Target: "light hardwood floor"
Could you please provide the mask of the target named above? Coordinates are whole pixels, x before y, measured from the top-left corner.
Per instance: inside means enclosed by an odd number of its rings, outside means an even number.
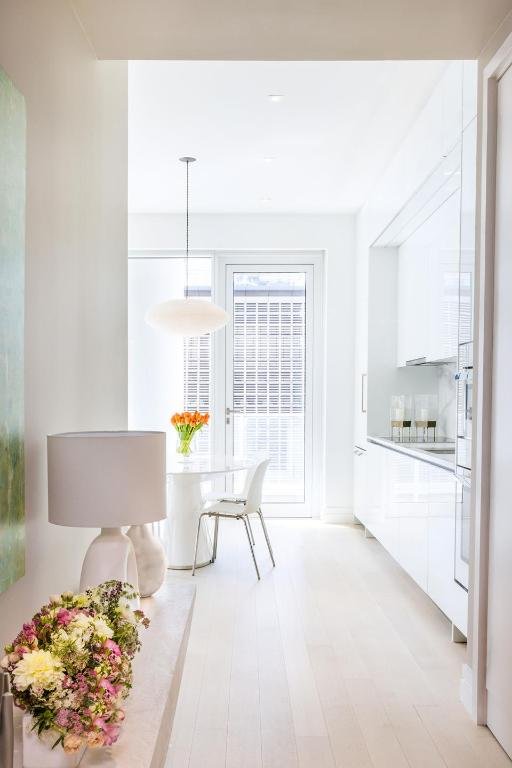
[[[512,764],[487,729],[473,726],[457,697],[465,646],[451,644],[449,622],[374,539],[364,539],[361,527],[326,525],[312,520],[268,521],[278,567],[272,571],[262,536],[258,533],[257,553],[263,580],[257,583],[242,526],[234,521],[221,522],[218,562],[196,572],[197,598],[186,664],[166,768],[503,768]],[[176,579],[193,579],[188,572],[177,573]]]

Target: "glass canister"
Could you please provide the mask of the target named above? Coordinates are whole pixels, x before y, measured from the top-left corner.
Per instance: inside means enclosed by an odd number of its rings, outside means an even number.
[[[412,420],[412,397],[409,395],[392,395],[390,405],[390,416],[391,438],[402,442],[407,434],[403,431],[408,429],[408,434],[409,440]]]
[[[417,440],[425,442],[432,439],[436,441],[436,434],[438,411],[438,400],[437,395],[427,394],[417,394],[414,398],[414,422]]]

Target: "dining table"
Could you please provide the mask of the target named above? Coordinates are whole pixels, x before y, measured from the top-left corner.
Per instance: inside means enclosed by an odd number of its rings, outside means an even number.
[[[248,470],[255,466],[255,461],[247,458],[213,454],[194,454],[188,457],[176,456],[171,459],[167,469],[167,530],[164,539],[164,545],[166,549],[168,568],[180,570],[193,569],[194,553],[199,518],[205,507],[205,500],[202,485],[218,477]],[[212,563],[212,543],[207,526],[202,524],[199,537],[196,569]]]

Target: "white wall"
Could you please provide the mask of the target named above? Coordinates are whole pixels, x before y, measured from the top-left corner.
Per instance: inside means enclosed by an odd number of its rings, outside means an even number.
[[[324,301],[325,341],[325,405],[327,416],[325,420],[325,451],[323,515],[326,520],[350,519],[352,509],[352,485],[353,381],[352,376],[354,349],[353,344],[354,322],[354,219],[350,216],[322,215],[194,214],[191,219],[191,248],[197,250],[311,250],[324,249],[326,254],[326,267]],[[177,214],[131,214],[129,218],[129,246],[131,250],[168,248],[181,249],[184,244],[184,216]]]
[[[57,431],[125,427],[127,409],[126,246],[127,150],[127,76],[125,63],[97,63],[67,0],[4,0],[0,6],[0,63],[27,100],[26,302],[25,341],[26,466],[26,575],[0,596],[0,646],[12,638],[21,622],[31,616],[50,593],[78,586],[80,564],[92,531],[62,528],[47,524],[46,435]]]

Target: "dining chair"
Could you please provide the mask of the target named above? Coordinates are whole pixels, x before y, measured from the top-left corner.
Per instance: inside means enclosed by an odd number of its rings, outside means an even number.
[[[206,495],[206,500],[212,502],[234,502],[238,504],[246,503],[250,485],[256,469],[260,462],[256,461],[257,462],[246,471],[245,479],[242,491],[236,494],[230,494],[226,492],[211,492]],[[250,517],[247,515],[247,522],[253,545],[254,547],[256,543],[251,524]]]
[[[250,525],[249,515],[255,515],[259,517],[273,566],[275,567],[275,562],[269,536],[261,509],[263,481],[269,464],[268,458],[257,463],[246,484],[246,495],[221,499],[206,507],[199,517],[196,538],[192,575],[195,575],[196,562],[201,526],[204,517],[214,518],[215,522],[212,558],[212,564],[215,560],[217,554],[218,532],[220,518],[241,520],[244,525],[248,540],[252,558],[258,579],[260,579],[260,574],[254,551],[254,539]]]

